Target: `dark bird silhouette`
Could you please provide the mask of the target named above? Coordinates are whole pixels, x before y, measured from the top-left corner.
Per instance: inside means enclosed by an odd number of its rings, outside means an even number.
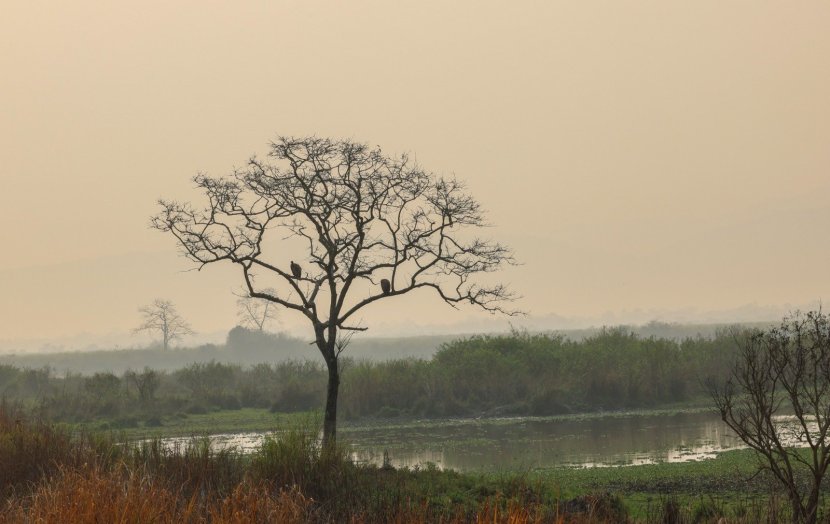
[[[388,295],[390,293],[391,289],[391,285],[389,280],[387,279],[382,279],[380,282],[382,290],[384,295]]]
[[[297,279],[301,278],[301,266],[293,261],[291,261],[290,267],[293,275],[295,279]]]

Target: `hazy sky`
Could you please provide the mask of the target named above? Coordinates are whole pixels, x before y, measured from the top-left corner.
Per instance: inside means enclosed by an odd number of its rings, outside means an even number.
[[[188,274],[172,240],[146,227],[158,197],[195,198],[190,179],[198,171],[225,174],[279,134],[345,137],[380,145],[390,153],[411,152],[425,168],[464,179],[497,225],[487,233],[512,245],[523,265],[502,275],[524,298],[519,306],[535,315],[591,317],[635,311],[720,310],[747,304],[800,304],[830,296],[830,3],[741,1],[415,2],[208,2],[54,2],[5,0],[0,31],[0,339],[122,332],[139,324],[137,307],[159,296],[172,299],[200,332],[223,330],[234,325],[234,296],[241,280],[233,267]],[[394,326],[413,314],[421,324],[450,323],[468,318],[447,308],[429,307],[417,299],[366,312],[364,324]],[[286,313],[285,326],[298,323]]]

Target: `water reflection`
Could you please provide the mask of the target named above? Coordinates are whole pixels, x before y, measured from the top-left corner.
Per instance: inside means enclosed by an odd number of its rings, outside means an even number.
[[[365,462],[381,464],[384,446],[388,447],[393,465],[409,465],[432,462],[439,466],[463,471],[476,470],[524,470],[556,466],[587,467],[603,467],[650,464],[664,462],[681,462],[713,458],[717,452],[742,447],[741,442],[716,415],[705,413],[671,415],[592,418],[579,420],[517,419],[500,423],[460,424],[433,427],[360,431],[348,435],[355,447],[355,457]]]
[[[448,468],[461,471],[482,470],[525,470],[557,466],[584,467],[607,467],[701,460],[711,458],[721,451],[743,447],[740,441],[714,413],[680,413],[672,415],[591,417],[582,419],[553,419],[521,418],[478,421],[468,420],[417,423],[377,428],[343,428],[340,434],[352,447],[352,458],[357,462],[381,465],[386,450],[394,467],[422,467],[430,463],[441,469]],[[212,435],[213,444],[217,449],[233,446],[245,451],[256,450],[264,437],[264,432]],[[181,446],[190,439],[165,439],[170,446]]]

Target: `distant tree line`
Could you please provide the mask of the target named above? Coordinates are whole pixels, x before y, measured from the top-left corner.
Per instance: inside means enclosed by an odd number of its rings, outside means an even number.
[[[424,417],[524,415],[549,415],[604,410],[651,407],[707,396],[706,383],[723,378],[733,361],[736,349],[735,336],[725,331],[712,338],[695,337],[683,339],[641,338],[624,328],[611,328],[577,342],[555,334],[531,334],[520,332],[497,336],[476,336],[443,345],[431,360],[405,360],[380,363],[357,362],[344,375],[344,407],[346,414],[353,417],[406,415]]]
[[[476,336],[441,345],[432,359],[406,359],[383,361],[342,361],[342,415],[346,418],[541,415],[651,407],[703,397],[707,394],[706,383],[722,380],[736,357],[736,336],[723,332],[711,338],[698,337],[681,339],[641,338],[624,328],[610,328],[577,342],[556,334],[531,334],[520,332],[497,336]],[[137,370],[122,373],[68,374],[57,376],[50,368],[29,369],[0,364],[0,396],[36,405],[56,420],[77,421],[107,420],[116,426],[163,423],[164,418],[217,410],[253,407],[285,412],[319,409],[326,392],[327,369],[320,361],[288,360],[273,364],[241,365],[216,362],[195,363],[175,371]]]

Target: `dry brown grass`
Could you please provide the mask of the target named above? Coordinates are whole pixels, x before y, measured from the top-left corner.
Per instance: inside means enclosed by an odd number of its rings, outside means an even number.
[[[311,502],[295,489],[272,492],[263,484],[255,485],[239,484],[228,497],[220,498],[196,494],[188,497],[184,493],[172,491],[145,474],[128,470],[123,466],[110,471],[89,467],[79,470],[61,468],[56,475],[39,485],[31,495],[11,498],[0,515],[0,523],[63,523],[68,524],[93,523],[134,524],[153,523],[264,523],[268,522],[301,523],[311,520]]]
[[[314,440],[299,432],[279,441],[271,441],[251,462],[234,453],[215,452],[205,441],[171,451],[156,441],[126,448],[92,435],[73,435],[51,424],[25,416],[21,410],[0,401],[0,523],[239,523],[352,522],[356,524],[387,523],[448,523],[535,524],[545,522],[608,522],[588,515],[566,519],[539,504],[498,495],[482,499],[478,505],[434,505],[421,490],[432,482],[444,479],[410,473],[361,469],[349,463],[344,453],[321,453]]]
[[[598,500],[590,503],[583,512],[570,514],[551,512],[545,507],[512,500],[505,501],[495,497],[486,500],[472,513],[459,512],[451,516],[432,513],[427,502],[407,503],[384,515],[369,514],[357,512],[345,518],[332,516],[320,511],[320,506],[295,488],[275,489],[272,484],[242,481],[224,498],[208,492],[187,495],[185,490],[170,490],[156,476],[120,465],[112,470],[90,465],[79,469],[62,467],[52,476],[44,480],[28,495],[11,497],[0,511],[0,524],[22,523],[67,524],[96,523],[118,524],[169,523],[233,523],[244,524],[267,523],[345,522],[353,524],[380,522],[395,524],[466,524],[608,524],[627,521],[624,517],[608,515],[604,503]],[[703,522],[744,524],[758,521],[752,517],[725,519],[721,517],[701,520],[675,515],[676,520],[666,513],[654,516],[649,522]],[[765,521],[776,522],[780,521],[774,517]]]
[[[216,452],[204,441],[172,451],[156,441],[128,448],[92,435],[72,435],[48,423],[31,419],[0,401],[0,524],[13,523],[287,523],[320,522],[324,523],[465,524],[605,524],[628,521],[619,498],[609,493],[586,495],[559,504],[545,495],[541,488],[518,482],[485,485],[469,477],[426,469],[420,472],[360,467],[349,462],[344,452],[322,453],[313,437],[299,433],[265,444],[258,454],[246,458],[232,452]],[[716,510],[702,518],[690,509],[668,503],[644,520],[648,522],[724,522]],[[781,522],[787,519],[773,498],[728,523]]]
[[[149,523],[232,523],[236,524],[279,523],[291,524],[331,520],[315,513],[313,502],[296,489],[274,490],[264,484],[252,485],[242,482],[228,497],[215,499],[196,495],[189,497],[160,486],[149,477],[120,467],[117,471],[105,471],[94,466],[81,471],[62,469],[54,476],[41,484],[32,494],[25,497],[12,497],[0,513],[0,524],[29,523],[81,524],[86,523],[138,524]],[[423,503],[408,505],[389,515],[354,515],[348,520],[353,524],[382,521],[394,524],[427,524],[431,523],[456,524],[473,522],[477,524],[606,523],[611,521],[586,515],[567,518],[563,516],[547,517],[537,508],[528,508],[511,501],[505,508],[495,500],[488,500],[474,515],[460,513],[453,517],[431,515],[428,506]]]
[[[5,497],[14,491],[38,481],[43,477],[53,473],[59,465],[79,466],[85,464],[110,461],[115,450],[113,446],[105,445],[88,435],[81,435],[73,439],[69,432],[37,419],[26,417],[21,409],[0,400],[0,497]]]

